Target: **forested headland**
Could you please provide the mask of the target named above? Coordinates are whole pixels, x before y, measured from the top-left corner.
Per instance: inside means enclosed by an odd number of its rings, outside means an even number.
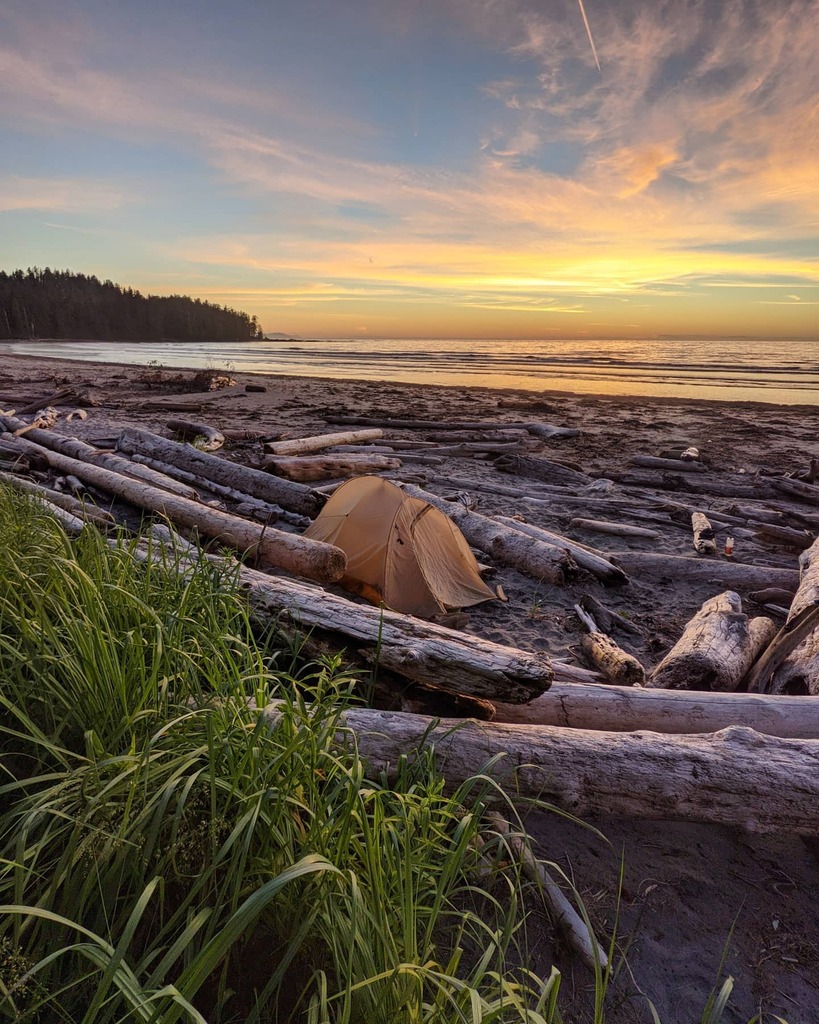
[[[263,337],[262,331],[256,317],[234,309],[182,295],[161,296],[145,295],[131,288],[125,288],[109,280],[101,281],[96,277],[65,270],[35,268],[7,273],[0,270],[0,339],[30,339],[41,338],[140,341],[172,340],[177,341],[201,341],[212,340],[241,341]]]

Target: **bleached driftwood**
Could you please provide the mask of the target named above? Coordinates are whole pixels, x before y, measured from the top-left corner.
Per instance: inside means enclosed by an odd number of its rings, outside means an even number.
[[[504,516],[497,516],[496,521],[535,539],[568,551],[575,563],[581,568],[593,573],[603,582],[609,584],[624,584],[628,582],[628,575],[604,555],[594,549],[537,526]]]
[[[706,601],[686,626],[680,639],[652,672],[647,685],[651,687],[715,690],[726,692],[736,690],[752,664],[776,633],[776,627],[770,619],[763,617],[750,619],[742,611],[741,597],[732,591],[727,591]]]
[[[355,445],[383,438],[383,430],[376,428],[354,431],[347,431],[289,439],[266,443],[264,448],[269,454],[285,456],[302,455],[318,452],[341,445]]]
[[[700,559],[695,557],[668,555],[651,552],[619,551],[610,555],[626,571],[635,576],[686,580],[690,582],[710,582],[735,589],[758,589],[769,585],[795,589],[800,577],[796,569],[754,565],[725,559],[717,561]]]
[[[580,529],[609,535],[640,539],[657,539],[661,536],[659,532],[642,527],[635,526],[628,524],[580,518],[573,518],[568,526]]]
[[[576,564],[565,550],[532,538],[524,533],[499,521],[469,510],[459,503],[447,501],[434,494],[412,485],[403,487],[409,495],[428,502],[446,514],[459,528],[469,543],[493,556],[496,560],[537,579],[559,584],[574,570]]]
[[[149,485],[96,465],[81,462],[57,452],[40,449],[46,462],[54,469],[66,473],[72,473],[85,482],[119,497],[140,508],[157,513],[184,527],[198,530],[201,534],[218,540],[267,563],[316,580],[330,582],[340,579],[346,568],[346,557],[341,550],[331,545],[286,533],[267,526],[258,525]],[[30,443],[20,438],[23,447]]]
[[[199,451],[209,452],[217,450],[225,444],[225,435],[211,425],[195,421],[172,419],[167,422],[167,428],[184,439],[194,442]]]
[[[302,484],[284,480],[263,471],[251,469],[232,462],[226,459],[198,451],[189,445],[183,445],[160,437],[147,431],[129,427],[121,433],[117,448],[129,455],[136,453],[165,462],[204,478],[224,485],[298,513],[314,517],[324,503],[324,497]]]
[[[343,634],[372,662],[409,679],[474,696],[516,703],[528,701],[548,688],[555,674],[548,659],[544,655],[528,653],[393,611],[356,603],[307,584],[269,576],[243,567],[239,573],[239,581],[257,615],[279,617],[283,612],[306,629],[320,629]]]
[[[819,739],[819,702],[809,696],[800,696],[657,689],[556,681],[547,692],[526,704],[516,705],[495,702],[495,721],[602,731],[647,731],[674,734],[697,734],[715,732],[731,726],[745,726],[764,734],[790,738]]]
[[[778,832],[819,835],[819,740],[785,739],[763,735],[745,727],[733,727],[705,735],[675,736],[646,733],[618,733],[430,718],[406,713],[350,709],[339,718],[338,742],[355,740],[359,753],[372,769],[393,777],[397,767],[414,751],[433,747],[438,766],[451,790],[481,772],[487,772],[518,799],[543,799],[581,817],[601,816],[695,821],[737,826],[752,832]],[[281,705],[272,705],[259,714],[274,727],[281,718]],[[503,755],[486,765],[498,753]]]
[[[83,501],[69,494],[44,487],[25,478],[12,474],[0,472],[0,481],[5,484],[22,493],[26,493],[48,502],[78,517],[107,526],[113,524],[117,521],[114,516],[89,501]]]
[[[442,421],[339,415],[328,417],[327,422],[348,425],[375,426],[390,429],[451,430],[466,430],[522,429],[533,435],[546,439],[567,438],[579,436],[581,431],[575,428],[560,427],[551,424],[535,422],[456,421]]]
[[[784,632],[790,639],[789,647],[796,635],[802,636],[801,641],[776,664],[767,668],[763,676],[748,684],[767,692],[819,695],[819,622],[809,617],[812,610],[819,606],[819,538],[799,558],[801,575],[799,586],[791,604]],[[784,641],[780,641],[779,652],[783,649]]]
[[[589,631],[581,637],[581,648],[590,663],[611,683],[626,686],[643,686],[645,682],[645,670],[636,658],[620,648],[612,638],[599,630],[594,617],[579,605],[574,605],[575,612]]]
[[[294,456],[271,455],[264,458],[264,469],[290,480],[307,481],[324,480],[341,477],[368,475],[400,468],[402,463],[399,459],[376,455],[351,454],[339,455],[324,454],[320,455]]]
[[[696,511],[691,514],[691,522],[693,534],[693,548],[699,555],[717,555],[717,549],[714,530],[709,520],[703,513]]]
[[[55,425],[59,417],[59,413],[54,407],[48,407],[39,410],[28,423],[22,423],[13,430],[14,437],[20,437],[36,429],[46,429]]]

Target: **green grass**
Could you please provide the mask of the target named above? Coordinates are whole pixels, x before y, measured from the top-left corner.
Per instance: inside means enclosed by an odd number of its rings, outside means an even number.
[[[57,523],[24,498],[0,490],[0,772],[0,1021],[157,1024],[304,1021],[314,1024],[452,1024],[466,1022],[560,1024],[558,971],[540,977],[530,971],[527,925],[538,896],[501,843],[482,845],[481,801],[494,784],[482,774],[447,793],[431,753],[403,762],[389,782],[365,766],[339,724],[356,684],[337,657],[307,664],[297,658],[298,640],[278,651],[256,636],[231,571],[202,559],[191,565],[136,560],[126,539],[112,547],[93,530],[70,542]],[[280,722],[272,730],[255,711],[274,699],[283,701]],[[607,975],[597,977],[594,1020],[603,1022]],[[708,1007],[713,1021],[722,1010],[722,993]]]

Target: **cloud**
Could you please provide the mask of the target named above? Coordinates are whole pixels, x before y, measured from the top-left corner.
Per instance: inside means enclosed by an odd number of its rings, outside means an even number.
[[[53,179],[6,176],[0,178],[0,212],[29,210],[71,213],[100,211],[104,212],[116,209],[138,199],[134,194],[126,194],[122,188],[109,182],[77,179]]]

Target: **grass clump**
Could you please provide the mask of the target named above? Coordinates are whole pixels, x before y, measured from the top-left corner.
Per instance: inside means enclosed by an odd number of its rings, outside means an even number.
[[[366,769],[339,719],[354,683],[336,658],[301,666],[257,640],[232,573],[203,559],[185,566],[137,561],[125,540],[113,546],[91,530],[73,542],[31,501],[0,491],[0,744],[0,1020],[86,1022],[271,1021],[349,1022],[556,1021],[557,973],[542,979],[512,965],[526,963],[525,885],[512,865],[496,868],[493,897],[476,885],[480,798],[487,781],[479,778],[457,793],[446,794],[431,755],[401,764],[390,782]],[[275,729],[255,709],[275,699],[282,701]]]

